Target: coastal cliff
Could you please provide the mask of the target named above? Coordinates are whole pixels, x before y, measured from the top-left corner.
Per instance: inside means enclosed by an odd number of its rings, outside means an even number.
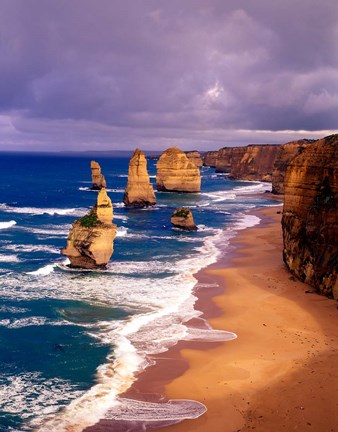
[[[178,228],[189,231],[197,231],[197,226],[195,225],[192,213],[189,208],[183,207],[176,209],[171,217],[171,224]]]
[[[92,160],[90,166],[91,166],[92,178],[92,189],[95,190],[99,190],[103,188],[106,188],[106,182],[105,178],[101,172],[101,168],[98,162]]]
[[[105,268],[113,252],[113,241],[116,235],[116,225],[112,223],[113,215],[113,210],[112,203],[103,187],[98,194],[97,203],[88,214],[79,219],[73,223],[67,240],[67,244],[65,248],[61,250],[61,253],[69,258],[70,262],[70,267],[77,268],[92,269]]]
[[[216,172],[223,172],[230,173],[230,178],[241,180],[253,180],[266,181],[270,182],[272,178],[272,173],[274,164],[280,149],[280,145],[251,145],[243,147],[227,147],[219,150],[216,165]]]
[[[331,135],[310,145],[298,156],[292,159],[286,172],[284,186],[284,205],[282,221],[283,239],[284,244],[283,259],[289,270],[300,280],[313,286],[320,293],[338,299],[338,284],[337,277],[338,255],[338,135]]]
[[[275,161],[272,174],[272,193],[277,194],[284,194],[284,181],[287,168],[292,159],[301,153],[308,145],[309,145],[316,141],[314,140],[301,139],[301,140],[289,142],[280,146],[280,150]]]
[[[203,165],[203,161],[201,155],[198,151],[186,151],[185,153],[188,159],[195,164],[195,166],[199,168]]]
[[[209,167],[216,167],[216,164],[218,156],[219,151],[208,151],[204,154],[203,159],[203,165]]]
[[[156,186],[158,191],[191,192],[200,192],[201,182],[200,172],[196,165],[189,160],[184,152],[176,147],[172,147],[164,151],[157,163],[157,167]]]
[[[128,181],[125,191],[123,201],[126,206],[135,207],[146,207],[156,204],[156,200],[153,187],[150,181],[147,169],[147,162],[144,153],[138,147],[134,152],[129,162]]]

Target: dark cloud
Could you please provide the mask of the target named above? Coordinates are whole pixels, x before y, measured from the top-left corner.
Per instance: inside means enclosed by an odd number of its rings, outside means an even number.
[[[295,130],[291,138],[304,135],[303,129],[310,135],[337,128],[338,108],[338,2],[334,0],[261,0],[257,1],[247,0],[137,0],[59,0],[53,3],[42,0],[0,0],[0,102],[1,148],[76,148],[133,146],[140,143],[146,147],[160,148],[180,141],[182,146],[216,148],[227,143],[282,142],[289,133],[278,131]]]

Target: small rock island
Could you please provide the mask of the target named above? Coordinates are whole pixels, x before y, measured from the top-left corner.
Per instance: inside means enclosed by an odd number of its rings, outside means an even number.
[[[175,146],[164,151],[157,163],[157,167],[156,186],[158,191],[177,192],[200,192],[201,186],[201,178],[199,168],[192,162],[188,158],[185,153]]]
[[[137,148],[134,152],[129,162],[128,181],[125,191],[123,201],[126,206],[131,207],[146,207],[156,205],[156,200],[153,187],[150,181],[147,169],[147,163],[144,152]]]
[[[84,216],[73,223],[67,240],[67,244],[65,248],[61,250],[61,253],[69,258],[71,268],[94,269],[104,269],[113,253],[113,242],[116,235],[116,225],[112,223],[113,217],[113,210],[112,203],[106,192],[106,188],[102,188],[98,194],[96,205]]]
[[[95,190],[99,190],[103,188],[106,188],[106,181],[104,176],[101,172],[101,168],[98,162],[92,160],[90,166],[91,166],[92,176],[92,189]]]
[[[171,221],[172,225],[178,228],[189,231],[197,231],[198,229],[194,222],[193,216],[192,213],[189,208],[183,207],[176,209],[171,217]]]

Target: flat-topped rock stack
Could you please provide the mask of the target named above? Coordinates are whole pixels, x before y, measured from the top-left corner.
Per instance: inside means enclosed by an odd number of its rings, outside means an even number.
[[[199,168],[197,168],[195,164],[189,160],[183,151],[176,147],[172,147],[164,151],[157,163],[157,167],[156,186],[158,191],[177,192],[200,192],[201,184],[201,178]]]
[[[66,247],[60,252],[69,258],[70,262],[70,267],[74,268],[93,269],[101,269],[105,267],[113,253],[113,242],[116,235],[116,225],[112,223],[113,217],[113,210],[112,203],[103,187],[98,194],[96,205],[92,209],[89,213],[74,222],[68,236]]]
[[[133,207],[144,207],[156,205],[156,200],[153,187],[150,181],[147,169],[147,161],[145,155],[138,147],[134,152],[129,162],[128,181],[125,191],[123,201],[126,206]]]
[[[98,162],[92,160],[90,166],[91,166],[92,178],[92,189],[95,190],[99,190],[103,188],[106,188],[106,181],[104,176],[101,172],[101,168]]]
[[[199,168],[203,165],[203,161],[201,155],[198,151],[186,151],[185,153],[189,160],[192,162]]]

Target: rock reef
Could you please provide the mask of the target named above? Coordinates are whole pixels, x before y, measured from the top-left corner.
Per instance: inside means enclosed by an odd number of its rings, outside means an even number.
[[[183,207],[176,209],[171,217],[171,222],[174,226],[184,230],[191,231],[195,231],[198,229],[194,222],[193,216],[192,213],[189,208]]]
[[[92,160],[90,166],[91,166],[92,178],[92,189],[95,190],[99,190],[103,188],[106,188],[106,182],[105,178],[101,172],[101,168],[98,162]]]
[[[147,169],[147,162],[144,153],[138,147],[134,152],[129,162],[128,181],[125,191],[123,201],[126,206],[133,207],[146,207],[156,204],[156,200],[153,187],[150,181]]]
[[[280,146],[280,149],[274,164],[272,175],[272,193],[277,194],[284,194],[284,181],[287,168],[293,158],[299,155],[308,145],[309,145],[316,141],[314,140],[301,139],[301,140],[289,142]]]
[[[67,240],[67,244],[65,248],[61,250],[61,253],[69,258],[70,262],[70,267],[74,268],[93,269],[101,269],[105,267],[113,253],[113,242],[116,235],[116,225],[112,223],[113,217],[113,210],[112,203],[103,187],[98,194],[96,205],[92,209],[89,213],[74,222],[71,229]]]
[[[174,146],[164,151],[157,163],[157,167],[156,186],[158,191],[177,192],[200,192],[201,182],[200,172],[196,165],[189,160],[184,152]]]
[[[199,168],[203,165],[203,161],[201,155],[198,151],[186,151],[185,153],[188,159],[195,164],[195,166]]]
[[[284,205],[282,221],[283,239],[284,244],[283,255],[284,262],[290,271],[302,281],[311,285],[320,293],[338,299],[338,283],[337,279],[338,257],[338,135],[332,135],[307,146],[301,154],[291,160],[286,172],[284,184]]]

